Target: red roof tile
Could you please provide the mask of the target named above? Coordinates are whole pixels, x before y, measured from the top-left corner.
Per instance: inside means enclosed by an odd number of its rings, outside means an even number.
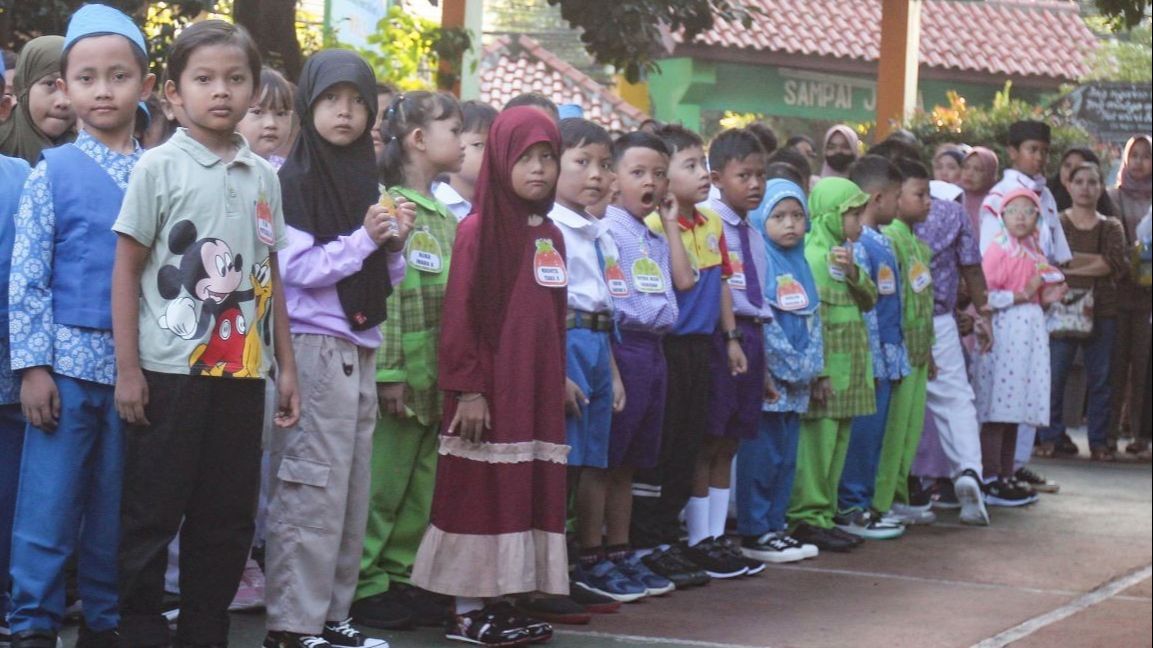
[[[536,40],[524,35],[506,35],[500,37],[484,48],[480,65],[480,99],[499,109],[511,98],[526,91],[542,94],[558,104],[571,103],[583,106],[585,117],[611,130],[635,130],[649,115],[626,102],[610,90],[541,46]]]
[[[982,1],[926,0],[922,7],[920,61],[923,66],[1004,75],[1043,77],[1074,81],[1085,71],[1084,55],[1097,41],[1080,17],[1076,3],[1065,0],[986,0]],[[762,12],[754,13],[751,28],[719,19],[712,30],[696,38],[695,44],[873,61],[879,56],[881,0],[746,0],[746,4]]]

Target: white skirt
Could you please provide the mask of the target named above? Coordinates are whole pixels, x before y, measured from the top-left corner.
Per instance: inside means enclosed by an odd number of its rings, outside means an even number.
[[[991,352],[984,354],[976,354],[975,383],[976,402],[978,417],[981,422],[1015,423],[1036,426],[1048,426],[1050,422],[1050,397],[1051,373],[1049,340],[1043,312],[1039,304],[1018,304],[994,313],[992,322],[994,343]]]

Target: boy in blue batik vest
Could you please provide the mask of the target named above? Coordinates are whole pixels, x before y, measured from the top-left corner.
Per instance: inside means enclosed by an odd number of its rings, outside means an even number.
[[[73,552],[78,557],[80,597],[85,605],[78,647],[115,646],[118,622],[116,557],[118,544],[122,461],[122,424],[114,402],[115,363],[111,318],[111,279],[116,237],[111,228],[120,209],[129,176],[142,151],[133,138],[137,103],[151,93],[155,78],[149,73],[144,36],[127,16],[105,5],[86,5],[73,15],[64,43],[61,82],[83,126],[75,143],[43,151],[43,158],[27,180],[18,210],[10,287],[10,320],[13,333],[12,367],[22,375],[21,403],[28,422],[17,498],[12,553],[12,646],[23,648],[54,648],[64,609],[64,565]]]

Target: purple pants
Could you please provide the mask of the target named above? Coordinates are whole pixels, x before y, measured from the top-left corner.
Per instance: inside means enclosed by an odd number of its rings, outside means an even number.
[[[638,331],[620,330],[620,339],[612,344],[612,350],[626,394],[626,405],[622,412],[613,413],[608,452],[608,469],[626,466],[639,469],[653,468],[657,463],[660,453],[667,384],[667,368],[661,335]]]
[[[938,478],[951,478],[953,471],[951,465],[940,444],[937,428],[933,416],[927,410],[921,439],[910,473],[919,477]]]
[[[708,425],[705,432],[710,436],[737,439],[752,439],[757,435],[764,395],[765,360],[763,326],[748,318],[737,318],[737,329],[743,334],[740,343],[747,360],[747,372],[733,377],[728,366],[727,342],[720,333],[714,334],[714,351],[712,357],[712,379],[709,402]]]

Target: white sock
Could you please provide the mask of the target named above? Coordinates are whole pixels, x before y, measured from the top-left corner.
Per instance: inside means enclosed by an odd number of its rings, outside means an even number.
[[[693,547],[709,537],[709,497],[691,497],[685,508],[685,519],[688,530],[688,545]]]
[[[725,528],[729,505],[730,489],[710,487],[708,499],[709,505],[709,535],[715,538],[722,538],[725,534]]]
[[[455,597],[455,610],[457,615],[462,615],[472,611],[480,610],[484,608],[484,600],[480,598]]]

